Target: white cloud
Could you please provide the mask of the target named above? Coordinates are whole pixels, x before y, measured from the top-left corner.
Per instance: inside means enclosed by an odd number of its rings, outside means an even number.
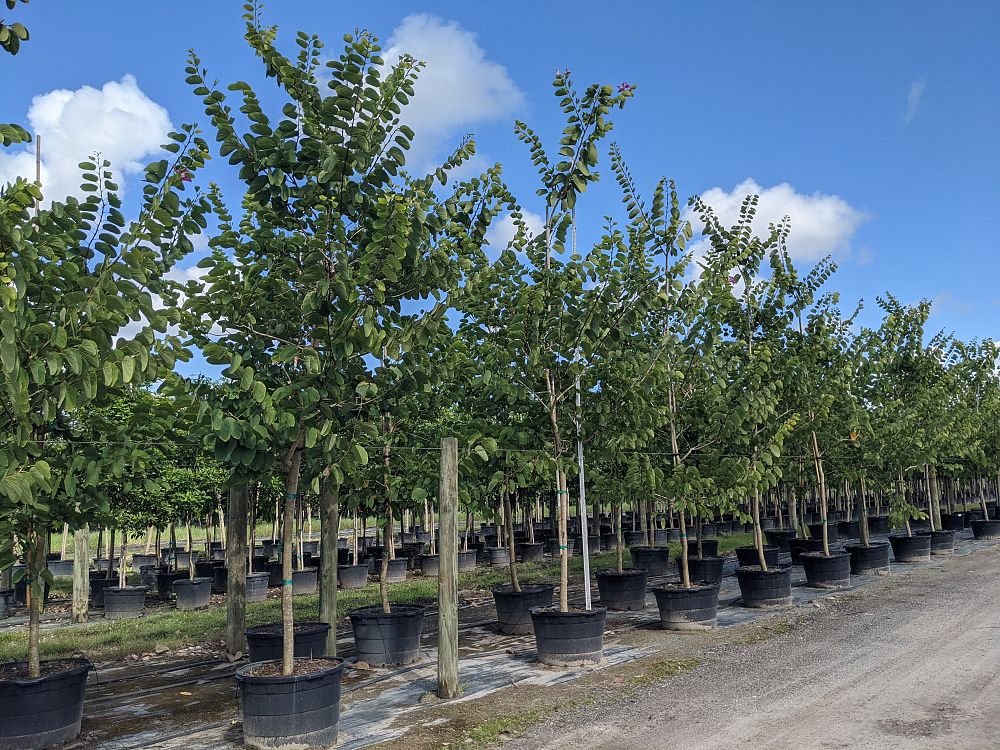
[[[447,22],[429,14],[413,14],[404,19],[389,38],[384,56],[387,65],[395,64],[404,53],[426,63],[415,86],[415,95],[403,111],[403,121],[415,130],[416,136],[408,160],[411,170],[422,171],[433,165],[433,159],[443,157],[442,151],[450,151],[474,125],[510,118],[524,105],[524,94],[511,79],[503,66],[487,58],[475,35],[454,22]]]
[[[920,80],[910,84],[907,96],[906,108],[903,115],[903,123],[909,125],[914,119],[920,106],[922,98],[926,88],[926,81]]]
[[[504,250],[514,238],[517,230],[512,216],[508,213],[495,220],[487,233],[485,238],[490,247],[490,255],[495,256]],[[532,237],[542,232],[544,228],[544,220],[539,214],[529,211],[522,211],[522,217]]]
[[[752,179],[748,179],[728,191],[716,186],[701,195],[704,202],[711,206],[723,225],[729,227],[737,222],[741,205],[747,195],[755,194],[760,197],[752,229],[757,235],[766,236],[769,223],[778,223],[786,216],[790,217],[791,229],[787,243],[789,253],[794,259],[812,261],[827,255],[847,255],[850,251],[850,243],[858,227],[869,218],[868,214],[851,206],[841,197],[817,192],[809,195],[798,193],[788,182],[765,188]],[[707,240],[701,238],[689,248],[698,257],[702,257],[709,246]],[[686,217],[699,231],[702,226],[697,216],[689,209]]]
[[[139,87],[134,76],[127,74],[119,81],[108,81],[100,89],[84,86],[74,91],[59,89],[34,97],[28,113],[31,132],[41,135],[43,191],[47,198],[59,200],[69,195],[79,195],[80,171],[77,165],[96,152],[110,161],[120,187],[128,178],[142,173],[147,158],[159,150],[172,126],[167,111],[147,96]],[[19,175],[33,180],[35,175],[34,145],[28,149],[0,154],[0,185]]]

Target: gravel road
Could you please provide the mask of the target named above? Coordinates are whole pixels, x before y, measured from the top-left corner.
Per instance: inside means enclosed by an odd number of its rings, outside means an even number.
[[[814,749],[915,750],[927,748],[963,750],[1000,749],[1000,550],[996,547],[970,555],[940,559],[905,576],[892,576],[821,607],[787,632],[753,644],[726,646],[710,652],[698,669],[645,688],[632,700],[590,712],[582,710],[538,726],[507,747],[553,750],[653,750],[671,746],[690,750],[755,750]]]

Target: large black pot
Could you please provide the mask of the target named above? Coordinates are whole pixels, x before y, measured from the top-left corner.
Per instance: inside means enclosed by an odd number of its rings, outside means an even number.
[[[406,578],[408,563],[406,558],[395,558],[388,561],[386,581],[389,583],[397,583],[404,582]],[[381,576],[381,561],[376,564],[379,576]]]
[[[888,572],[890,567],[889,558],[890,546],[885,543],[876,543],[866,547],[860,544],[854,545],[845,545],[845,549],[850,555],[850,571],[852,575],[866,575],[879,574]]]
[[[338,581],[342,589],[353,589],[362,588],[367,585],[369,569],[368,564],[360,564],[356,565],[338,565]]]
[[[789,551],[788,544],[790,540],[796,538],[797,534],[796,530],[792,529],[773,529],[764,533],[768,544],[769,545],[785,552]]]
[[[669,548],[665,547],[639,547],[637,546],[630,549],[634,569],[643,569],[647,571],[650,576],[666,575],[668,571],[669,557]]]
[[[228,568],[224,566],[217,566],[213,569],[212,574],[213,581],[212,586],[212,592],[219,595],[226,594],[228,589]]]
[[[419,564],[422,575],[430,577],[435,577],[439,575],[440,559],[439,555],[421,555],[419,558]]]
[[[920,532],[921,535],[928,535],[931,539],[930,550],[932,555],[945,555],[954,553],[954,531],[948,530]]]
[[[941,518],[942,522],[942,526],[944,530],[959,531],[966,529],[966,514],[962,513],[955,513],[953,514],[942,514]]]
[[[839,588],[850,585],[850,554],[831,552],[829,556],[825,556],[822,552],[806,552],[801,557],[807,580],[807,585],[817,588]]]
[[[626,546],[632,547],[633,546],[642,546],[646,544],[645,536],[642,531],[623,531],[623,540]]]
[[[757,608],[788,605],[792,603],[791,588],[791,568],[787,566],[782,566],[764,571],[759,568],[745,567],[737,569],[737,576],[741,592],[743,606]]]
[[[711,522],[701,523],[701,531],[703,538],[711,537],[713,538],[717,536],[718,532],[718,528],[716,524]]]
[[[519,553],[523,562],[537,562],[543,560],[544,546],[542,543],[523,543],[519,545]]]
[[[266,564],[265,569],[269,576],[268,581],[268,587],[278,587],[282,585],[283,575],[283,560],[278,560],[276,561],[268,561]]]
[[[112,579],[107,579],[103,573],[96,576],[91,576],[89,580],[89,590],[88,603],[91,608],[103,607],[104,603],[104,592],[106,588],[113,586],[117,586],[118,582],[117,576]]]
[[[916,534],[912,536],[892,535],[888,537],[892,548],[895,562],[904,563],[922,562],[929,560],[931,553],[930,549],[931,539],[929,535]]]
[[[127,586],[123,588],[115,586],[104,588],[104,615],[106,619],[127,619],[141,617],[144,612],[145,597],[147,590],[147,586]]]
[[[722,582],[725,559],[720,557],[688,557],[687,560],[690,580],[702,582],[706,584],[718,584]],[[676,561],[678,575],[681,575],[681,561],[679,557]]]
[[[562,612],[553,607],[535,607],[531,612],[538,661],[545,665],[562,667],[580,664],[598,663],[602,656],[606,609],[600,608]]]
[[[312,567],[293,571],[292,575],[293,587],[293,595],[314,594],[318,591],[318,573],[317,569]]]
[[[972,520],[971,526],[975,540],[983,540],[1000,539],[1000,520]]]
[[[491,566],[496,567],[504,567],[509,566],[510,561],[507,547],[488,547],[485,551],[485,562]]]
[[[0,619],[3,619],[9,616],[14,604],[14,589],[0,589]]]
[[[74,561],[70,559],[68,560],[47,561],[47,568],[54,577],[67,577],[73,575]]]
[[[737,559],[739,566],[759,566],[760,564],[758,553],[755,546],[744,546],[735,548]],[[764,547],[764,558],[769,568],[770,567],[778,566],[781,555],[781,550],[776,547]]]
[[[42,662],[43,675],[39,678],[13,677],[11,670],[26,671],[26,663],[22,662],[0,665],[0,750],[34,750],[63,744],[76,738],[80,732],[87,675],[93,665],[87,659],[60,659]],[[49,668],[59,665],[64,667],[58,671],[48,671],[47,664]]]
[[[839,539],[843,540],[860,538],[860,522],[856,521],[839,521],[837,525]]]
[[[266,599],[268,590],[269,574],[265,572],[255,572],[247,574],[245,583],[246,601],[250,602],[262,601]]]
[[[647,569],[636,569],[620,572],[609,570],[598,572],[596,576],[601,604],[608,609],[624,611],[636,611],[644,609],[646,598]]]
[[[679,630],[708,629],[716,625],[720,584],[699,582],[690,588],[684,588],[679,584],[670,584],[666,586],[653,588],[660,616],[662,629]]]
[[[392,613],[384,613],[380,607],[370,607],[358,609],[349,613],[354,637],[357,659],[373,666],[403,665],[417,661],[420,657],[420,639],[425,608],[411,605],[391,605]]]
[[[536,607],[549,607],[552,603],[554,586],[550,584],[523,584],[520,592],[514,591],[512,585],[500,585],[492,589],[497,612],[498,630],[506,634],[527,634],[532,632],[532,621],[530,610]]]
[[[189,610],[206,608],[210,605],[212,578],[203,578],[183,579],[174,581],[173,590],[176,596],[176,606],[178,610]]]
[[[890,519],[885,516],[873,516],[868,518],[868,526],[870,534],[874,534],[887,535],[890,531]]]
[[[132,569],[138,571],[144,566],[156,566],[159,562],[155,554],[137,554],[132,554],[131,563]]]
[[[801,564],[801,555],[806,552],[811,552],[822,551],[823,548],[822,539],[792,539],[788,541],[791,558],[793,564]]]
[[[249,662],[261,662],[281,659],[284,641],[282,623],[278,622],[246,628],[245,632],[248,648]],[[310,657],[323,657],[326,652],[326,641],[330,628],[329,624],[318,622],[294,623],[294,654],[295,658]]]
[[[472,572],[476,570],[477,558],[477,554],[476,550],[471,550],[467,551],[458,551],[458,572]]]
[[[709,557],[713,557],[718,556],[719,539],[708,539],[702,538],[702,556]],[[689,557],[696,557],[698,554],[698,545],[696,539],[688,539],[687,553]]]
[[[239,701],[242,708],[242,724],[245,745],[256,750],[291,747],[298,748],[328,748],[335,744],[338,736],[343,659],[325,657],[328,667],[314,672],[288,676],[253,676],[253,670],[261,665],[252,663],[238,669],[235,676],[239,687]]]
[[[837,523],[829,521],[826,525],[828,534],[827,538],[829,543],[836,543],[839,539],[839,535]],[[808,524],[810,535],[813,539],[822,540],[823,536],[823,522]]]

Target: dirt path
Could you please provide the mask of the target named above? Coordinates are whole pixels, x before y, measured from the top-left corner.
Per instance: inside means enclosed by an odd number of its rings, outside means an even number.
[[[673,679],[649,686],[629,701],[590,711],[574,711],[539,726],[505,748],[643,750],[677,745],[688,750],[744,749],[812,749],[917,750],[946,747],[967,750],[1000,748],[1000,549],[995,548],[975,554],[953,558],[904,576],[889,578],[827,604],[786,633],[755,644],[723,646],[710,652],[699,668]]]

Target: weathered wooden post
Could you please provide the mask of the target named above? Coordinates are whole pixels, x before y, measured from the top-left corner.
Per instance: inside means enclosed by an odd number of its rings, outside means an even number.
[[[90,587],[89,580],[89,527],[85,525],[84,527],[75,531],[74,536],[74,562],[72,584],[72,607],[71,618],[73,623],[84,623],[88,619]]]
[[[337,623],[336,619],[337,599],[337,578],[339,551],[339,529],[340,525],[339,488],[332,486],[329,479],[324,479],[321,492],[320,517],[320,540],[321,558],[319,574],[319,620],[331,625],[327,635],[326,656],[336,656]]]
[[[226,506],[228,534],[225,550],[227,573],[227,624],[226,633],[227,651],[230,656],[247,653],[245,633],[246,585],[247,567],[247,487],[244,482],[238,486],[230,489],[228,502]]]
[[[449,437],[441,440],[439,503],[439,520],[440,530],[438,590],[438,696],[445,699],[456,698],[459,693],[458,658],[458,612],[457,591],[458,587],[457,536],[458,472],[457,438]]]

